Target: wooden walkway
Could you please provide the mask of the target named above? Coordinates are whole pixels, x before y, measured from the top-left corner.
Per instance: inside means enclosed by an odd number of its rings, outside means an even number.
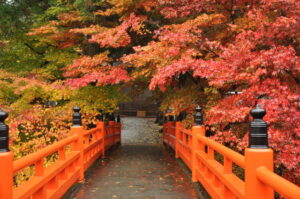
[[[122,145],[116,146],[107,154],[105,159],[97,162],[93,169],[89,172],[90,174],[86,181],[79,191],[68,198],[83,199],[109,199],[113,198],[120,199],[193,199],[197,197],[190,180],[176,161],[173,155],[162,145],[161,136],[158,132],[157,128],[152,119],[138,118],[132,118],[128,117],[122,119],[123,124],[122,133]]]
[[[86,181],[86,182],[76,195],[71,196],[70,198],[81,199],[109,199],[113,198],[120,199],[192,199],[197,198],[196,193],[193,188],[190,180],[180,167],[174,158],[160,145],[126,145],[124,146],[120,146],[109,154],[107,159],[99,163],[99,166],[93,170],[91,175]]]

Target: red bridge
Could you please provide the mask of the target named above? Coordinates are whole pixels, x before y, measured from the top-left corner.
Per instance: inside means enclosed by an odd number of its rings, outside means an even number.
[[[200,107],[196,107],[195,124],[191,129],[183,129],[180,120],[174,121],[174,116],[169,116],[168,122],[163,125],[163,143],[174,150],[176,158],[180,158],[191,171],[192,181],[201,184],[212,198],[237,199],[272,199],[276,193],[285,198],[300,199],[300,188],[296,185],[273,173],[273,152],[268,146],[267,126],[263,119],[266,111],[257,106],[250,112],[254,120],[250,123],[249,144],[244,156],[224,146],[205,136],[205,129]],[[51,198],[56,199],[63,197],[74,184],[85,182],[85,172],[100,158],[104,158],[105,152],[113,146],[121,143],[121,127],[120,118],[111,118],[106,124],[100,116],[96,127],[90,130],[85,130],[81,123],[80,108],[74,107],[73,124],[69,137],[46,147],[41,150],[17,160],[13,160],[13,152],[9,152],[8,139],[8,126],[4,124],[7,114],[1,111],[0,116],[0,199],[24,198],[45,199]],[[34,168],[34,174],[30,179],[19,186],[13,186],[14,176],[24,168]],[[57,161],[48,167],[44,164],[46,156],[57,154]],[[237,167],[244,172],[244,180],[237,176],[234,171]],[[180,198],[172,195],[160,198]],[[126,195],[120,198],[132,198]],[[117,188],[118,184],[111,188]]]

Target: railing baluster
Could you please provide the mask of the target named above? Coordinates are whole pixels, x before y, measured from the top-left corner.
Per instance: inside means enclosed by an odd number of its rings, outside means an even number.
[[[59,154],[59,159],[60,161],[64,161],[66,158],[65,150],[66,152],[65,147],[61,147],[63,148],[60,148],[58,152]]]
[[[57,180],[65,180],[67,177],[67,169],[63,169],[63,170],[59,175],[59,179]]]
[[[44,173],[44,158],[41,159],[35,163],[35,167],[34,176],[39,177],[43,177]],[[44,186],[42,187],[38,190],[38,191],[33,194],[32,199],[42,199],[46,198],[46,190]]]
[[[214,175],[213,185],[216,187],[220,187],[221,185],[220,181],[216,175]]]
[[[58,186],[58,177],[56,176],[48,183],[47,188],[50,189],[56,189]]]
[[[34,176],[38,177],[42,177],[44,174],[44,160],[43,158],[41,159],[35,163],[35,169]]]
[[[210,147],[208,147],[208,159],[210,160],[214,160],[214,149],[213,149]]]
[[[232,161],[226,157],[224,157],[224,174],[231,174],[232,172]]]
[[[41,187],[38,191],[33,194],[31,199],[45,199],[46,198],[46,194],[45,187]]]
[[[97,128],[99,128],[99,138],[102,139],[101,149],[99,150],[102,150],[102,156],[104,159],[105,155],[105,125],[103,119],[103,115],[102,110],[100,114],[102,114],[98,116],[97,119],[99,120],[96,125]]]
[[[224,185],[223,186],[223,198],[226,199],[234,199],[235,198],[231,191]]]
[[[211,174],[209,168],[205,166],[205,177],[209,179],[211,178]]]
[[[180,138],[180,134],[181,122],[179,121],[178,120],[179,117],[177,117],[177,120],[175,124],[175,138],[176,136],[175,145],[175,157],[178,158],[179,158],[179,154],[180,146],[179,142]]]

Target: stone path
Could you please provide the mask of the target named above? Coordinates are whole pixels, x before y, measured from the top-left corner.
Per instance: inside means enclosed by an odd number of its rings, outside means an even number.
[[[162,135],[163,134],[159,133],[160,127],[156,124],[154,123],[155,119],[151,119],[132,117],[125,117],[127,118],[122,118],[122,145],[131,144],[161,144],[162,142]]]
[[[94,170],[76,195],[71,197],[77,199],[165,199],[197,199],[196,193],[193,189],[190,181],[179,166],[176,161],[164,148],[161,144],[161,135],[158,131],[159,127],[155,125],[151,119],[131,118],[123,118],[122,145],[112,150],[104,160],[98,162],[99,165]]]

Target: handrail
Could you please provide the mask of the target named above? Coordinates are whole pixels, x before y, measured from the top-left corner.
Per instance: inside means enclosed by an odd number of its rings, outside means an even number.
[[[216,142],[213,140],[206,137],[202,135],[197,135],[197,137],[195,137],[201,141],[201,142],[215,150],[219,153],[223,155],[224,155],[224,157],[228,158],[238,165],[243,168],[245,168],[245,157],[242,155],[228,148],[221,144]]]
[[[200,182],[213,199],[225,199],[229,198],[250,199],[274,199],[274,191],[287,198],[296,199],[300,198],[300,187],[290,182],[273,172],[273,150],[268,147],[267,130],[267,125],[262,118],[266,112],[257,105],[250,113],[254,119],[250,125],[249,140],[249,144],[243,155],[205,136],[205,129],[201,112],[201,108],[197,107],[195,117],[195,124],[191,130],[183,128],[180,120],[175,123],[169,121],[163,125],[163,143],[170,147],[175,142],[174,150],[176,158],[180,158],[187,166],[191,170],[193,182]],[[237,176],[233,164],[235,164],[242,168],[244,175],[243,179]],[[215,152],[223,156],[222,161],[218,161]],[[175,129],[175,137],[170,133],[170,129]]]
[[[180,140],[178,142],[183,146],[188,149],[190,150],[190,146],[186,144]]]
[[[86,136],[94,133],[102,129],[98,127],[91,129],[84,132],[84,136]]]
[[[34,164],[35,163],[41,159],[56,152],[60,149],[73,142],[77,140],[79,136],[77,135],[71,135],[71,136],[62,140],[58,142],[48,146],[42,149],[41,150],[26,156],[13,162],[13,172],[15,173],[24,168]]]
[[[292,199],[299,199],[300,195],[300,188],[296,185],[279,176],[271,171],[265,167],[258,167],[256,171],[256,175],[258,178],[260,180],[266,185],[271,187],[277,192],[283,195],[284,197]]]
[[[75,182],[84,182],[84,173],[100,156],[104,157],[105,151],[121,141],[121,125],[119,116],[117,122],[109,121],[109,125],[105,125],[104,121],[99,121],[94,129],[84,130],[82,125],[80,108],[75,107],[73,117],[73,125],[70,130],[70,136],[48,146],[31,154],[14,161],[13,158],[13,153],[9,151],[8,144],[8,136],[6,138],[7,144],[1,144],[0,147],[0,199],[39,198],[43,199],[58,198],[62,197]],[[18,175],[21,170],[27,168],[32,168],[33,165],[34,171],[33,176],[28,176],[29,180],[13,188],[13,183],[14,175]],[[3,123],[5,114],[0,109],[0,135],[8,135],[8,130],[8,126]],[[45,162],[47,156],[56,155],[57,151],[57,159],[46,167]],[[104,137],[107,131],[110,136],[109,138]],[[0,141],[4,140],[1,137]],[[6,148],[2,149],[4,145]]]
[[[188,130],[183,128],[179,128],[179,131],[183,132],[183,133],[188,135],[191,136],[192,136],[192,134],[191,130]]]

